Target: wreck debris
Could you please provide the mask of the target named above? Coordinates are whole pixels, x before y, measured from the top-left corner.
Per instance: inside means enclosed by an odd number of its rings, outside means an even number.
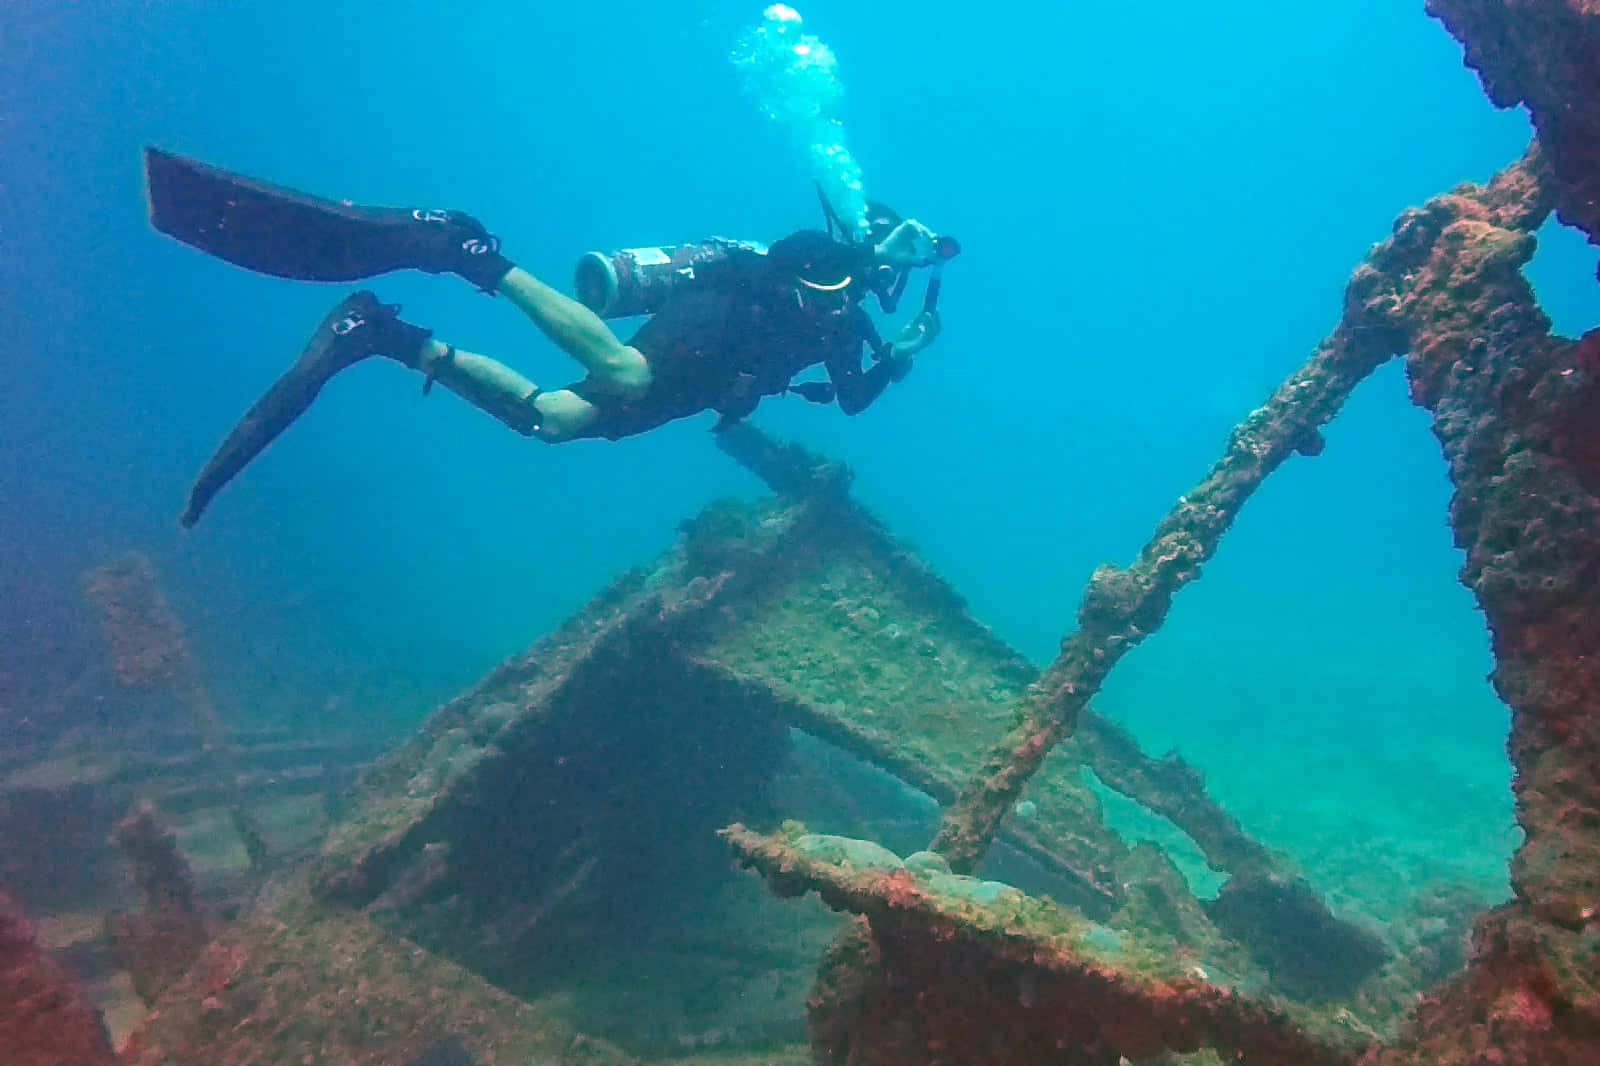
[[[430,1048],[453,1044],[470,1051],[475,1066],[525,1066],[529,1063],[560,1063],[569,1066],[625,1066],[633,1060],[606,1042],[575,1033],[557,1020],[436,955],[387,932],[358,912],[312,904],[302,877],[269,884],[255,904],[207,945],[181,979],[168,987],[129,1039],[121,1060],[123,1066],[168,1066],[175,1063],[205,1063],[209,1066],[255,1066],[262,1063],[313,1063],[317,1066],[402,1066]]]
[[[1466,65],[1478,72],[1485,93],[1498,108],[1526,105],[1550,171],[1546,179],[1559,219],[1588,233],[1591,243],[1600,244],[1600,79],[1600,10],[1589,0],[1430,0],[1425,7],[1464,47]]]
[[[248,808],[235,804],[228,809],[230,821],[246,852],[251,872],[256,875],[264,874],[271,866],[272,852],[258,817]]]
[[[1541,153],[1535,151],[1485,187],[1463,186],[1404,216],[1351,287],[1359,300],[1405,333],[1413,399],[1429,410],[1455,486],[1450,516],[1457,544],[1467,552],[1461,576],[1486,614],[1496,665],[1490,681],[1511,710],[1510,750],[1517,817],[1526,837],[1511,863],[1513,900],[1481,919],[1468,973],[1425,1003],[1400,1046],[1372,1055],[1373,1064],[1471,1064],[1492,1056],[1551,1065],[1592,1061],[1600,1035],[1600,740],[1600,453],[1594,445],[1600,399],[1600,369],[1589,353],[1600,339],[1593,333],[1576,342],[1552,336],[1521,270],[1534,251],[1533,233],[1550,208]]]
[[[974,869],[1000,825],[1048,754],[1076,725],[1078,717],[1118,660],[1162,624],[1177,590],[1194,579],[1255,489],[1292,454],[1309,448],[1357,385],[1396,351],[1398,337],[1372,322],[1344,322],[1318,348],[1310,360],[1232,432],[1225,453],[1199,485],[1178,500],[1131,567],[1102,566],[1094,572],[1079,609],[1077,628],[1063,640],[1061,654],[1027,692],[1003,741],[990,752],[979,772],[946,816],[932,847],[946,856],[959,872]]]
[[[853,479],[853,474],[844,464],[830,460],[798,443],[780,441],[762,432],[748,421],[739,421],[718,432],[714,439],[716,446],[764,482],[777,496],[802,499],[830,496],[843,497]]]
[[[201,903],[191,873],[174,839],[152,804],[147,801],[137,804],[117,826],[117,837],[127,861],[144,909],[138,914],[115,912],[107,916],[106,931],[116,956],[132,977],[136,992],[148,1005],[187,970],[213,936],[212,920]]]
[[[1143,945],[1002,885],[922,869],[863,865],[806,848],[795,827],[767,837],[733,825],[724,834],[743,864],[759,869],[777,893],[788,897],[815,890],[830,906],[867,917],[872,937],[849,937],[834,949],[847,955],[826,968],[824,980],[845,983],[813,999],[814,1052],[821,1063],[911,1063],[946,1054],[950,1061],[1010,1063],[1056,1061],[1112,1066],[1123,1059],[1142,1060],[1163,1052],[1189,1053],[1206,1046],[1254,1066],[1333,1066],[1351,1062],[1365,1041],[1332,1031],[1315,1037],[1274,1006],[1253,1001],[1187,972],[1180,960],[1163,959]]]
[[[163,813],[174,816],[199,810],[233,805],[246,798],[248,807],[274,798],[337,793],[349,785],[357,772],[373,760],[382,750],[382,744],[369,735],[303,737],[277,727],[230,733],[230,744],[222,749],[209,745],[205,733],[164,733],[159,743],[141,750],[125,749],[112,758],[80,765],[78,780],[132,792],[154,800]]]
[[[0,891],[0,1046],[6,1066],[113,1066],[117,1061],[99,1013],[89,1004],[78,981],[40,947],[34,931],[15,903]]]
[[[1322,1000],[1351,993],[1387,960],[1389,950],[1376,935],[1335,919],[1319,895],[1303,879],[1252,871],[1235,876],[1222,886],[1217,898],[1204,904],[1205,913],[1221,930],[1250,947],[1272,975],[1275,983],[1291,996]]]
[[[765,481],[777,495],[828,503],[832,531],[850,530],[870,551],[875,566],[909,587],[899,595],[927,616],[960,619],[968,640],[993,650],[993,680],[987,687],[988,702],[1002,704],[1038,682],[1039,671],[971,618],[961,597],[844,494],[852,477],[846,467],[795,444],[776,442],[748,423],[740,423],[717,435],[718,446]],[[1085,764],[1106,785],[1171,821],[1191,837],[1212,868],[1234,874],[1277,875],[1280,860],[1247,834],[1205,789],[1202,775],[1176,755],[1151,758],[1120,725],[1084,706],[1077,731],[1063,748],[1061,770]],[[971,768],[970,749],[994,733],[996,707],[972,708],[982,720],[958,719],[961,741],[950,741],[967,759],[943,775],[917,759],[917,750],[927,744],[906,738],[941,728],[938,720],[955,707],[943,707],[930,723],[925,706],[898,713],[886,706],[858,714],[846,699],[799,701],[788,714],[792,723],[896,774],[946,804],[955,800]],[[1056,834],[1069,825],[1073,833],[1093,833],[1085,842],[1096,857],[1075,868],[1079,880],[1091,889],[1113,879],[1104,863],[1116,850],[1092,829],[1100,815],[1091,799],[1065,785],[1065,772],[1045,771],[1053,787],[1043,790],[1070,809],[1055,809],[1047,797],[1031,828],[1012,819],[1000,831],[1005,840],[1049,866],[1073,850]],[[804,672],[767,660],[754,674],[764,675],[763,687],[777,698],[794,700]],[[814,635],[754,617],[741,632],[762,635],[770,644],[815,645]],[[935,649],[932,658],[978,658],[975,649]],[[897,639],[886,648],[891,654],[930,653],[927,644],[909,650]],[[790,588],[780,598],[791,606],[804,591]],[[875,613],[867,597],[853,589],[852,599]],[[829,673],[839,673],[837,662],[828,662]],[[859,624],[856,613],[847,613],[846,621]],[[1100,902],[1115,902],[1109,890]],[[729,661],[724,651],[712,655]]]
[[[1175,753],[1152,759],[1123,728],[1085,706],[1068,744],[1078,750],[1078,759],[1090,767],[1103,783],[1178,826],[1197,844],[1210,867],[1235,874],[1270,875],[1279,862],[1268,849],[1246,834],[1235,818],[1209,795],[1200,772]]]
[[[140,553],[133,552],[84,574],[84,595],[98,614],[100,629],[108,649],[113,676],[122,688],[144,691],[169,689],[177,694],[196,725],[213,743],[221,743],[225,733],[210,694],[201,680],[181,624],[162,591],[149,559]]]
[[[673,654],[667,635],[696,626],[732,596],[740,584],[759,580],[778,553],[769,546],[797,535],[798,509],[774,511],[745,556],[757,565],[702,573],[682,551],[652,570],[625,575],[568,622],[524,654],[501,665],[472,690],[435,711],[415,738],[377,763],[358,789],[352,814],[331,833],[311,883],[318,895],[360,905],[370,902],[401,877],[406,864],[422,856],[428,843],[449,843],[452,865],[477,862],[476,843],[503,855],[509,840],[491,835],[505,832],[518,841],[512,852],[562,845],[539,835],[562,828],[537,810],[527,809],[528,825],[517,825],[514,813],[529,805],[561,803],[561,797],[541,790],[536,801],[529,787],[580,772],[566,769],[572,750],[551,745],[566,730],[581,729],[585,711],[603,711],[605,726],[624,729],[652,724],[648,715],[615,721],[622,700],[654,702],[661,693],[680,693],[689,705],[717,706],[716,697],[689,688],[681,657]],[[594,758],[605,756],[616,735],[601,729],[584,741],[594,744]],[[746,717],[725,709],[730,729]]]
[[[303,738],[278,729],[258,729],[232,734],[229,749],[209,747],[203,734],[179,731],[141,732],[129,737],[92,738],[91,747],[65,746],[52,757],[16,767],[0,777],[0,879],[24,899],[49,898],[55,908],[100,908],[119,891],[120,873],[115,850],[105,846],[136,799],[150,799],[167,818],[203,821],[213,812],[232,817],[230,808],[246,796],[245,824],[232,823],[248,855],[251,847],[249,827],[258,808],[287,803],[310,809],[313,797],[333,795],[347,788],[356,773],[380,753],[381,745],[373,736]],[[292,831],[261,835],[285,853],[308,847],[319,830],[315,820],[297,820]]]
[[[1075,633],[1044,683],[1033,687],[1008,744],[1000,747],[936,839],[956,857],[955,870],[970,869],[992,835],[1004,809],[1120,653],[1160,622],[1169,596],[1213,545],[1243,497],[1306,429],[1325,422],[1351,384],[1385,355],[1406,351],[1414,400],[1430,410],[1456,486],[1450,519],[1468,556],[1461,576],[1477,595],[1493,630],[1497,689],[1510,706],[1519,820],[1528,836],[1513,865],[1514,900],[1481,921],[1469,971],[1425,1003],[1402,1041],[1367,1053],[1370,1066],[1527,1062],[1553,1065],[1591,1061],[1600,1029],[1600,904],[1600,624],[1600,451],[1573,431],[1594,432],[1600,407],[1600,333],[1576,343],[1553,338],[1519,269],[1532,254],[1532,233],[1550,209],[1537,149],[1484,186],[1463,186],[1401,215],[1392,238],[1375,247],[1351,278],[1343,320],[1312,361],[1241,427],[1209,480],[1165,520],[1132,572],[1101,570],[1090,585]],[[961,1036],[929,1029],[925,1000],[895,996],[890,971],[841,975],[839,959],[867,960],[902,948],[906,935],[890,918],[907,891],[891,874],[829,900],[871,917],[871,929],[839,944],[811,1008],[835,1041],[873,1041],[881,1030],[959,1043]],[[780,892],[822,885],[828,877],[776,844],[731,832],[742,858],[763,867]],[[1251,912],[1226,890],[1212,913]],[[948,959],[919,971],[928,992]],[[1063,1021],[1063,1040],[1078,1040],[1084,1032]],[[1256,877],[1246,874],[1233,884],[1247,891]]]
[[[1360,1066],[1478,1066],[1483,1063],[1534,1064],[1538,1066],[1586,1066],[1595,1061],[1595,1050],[1600,1041],[1593,984],[1597,961],[1594,943],[1568,931],[1552,930],[1514,903],[1497,908],[1481,918],[1472,940],[1470,966],[1422,1001],[1399,1041],[1373,1049],[1360,1060]],[[1575,961],[1584,968],[1576,973],[1561,968]],[[1574,999],[1574,989],[1586,984],[1588,989]]]
[[[84,574],[84,595],[98,611],[102,635],[106,640],[116,681],[127,688],[154,688],[187,682],[193,673],[190,653],[177,618],[160,589],[148,559],[140,553],[130,553],[115,561],[94,569]]]
[[[352,815],[331,833],[312,883],[319,896],[380,910],[420,939],[488,969],[529,952],[551,953],[551,936],[571,936],[601,902],[635,890],[639,838],[676,840],[657,868],[668,885],[689,876],[682,857],[700,848],[681,831],[715,802],[719,827],[736,818],[779,764],[787,727],[819,737],[946,803],[977,768],[977,755],[1001,737],[1010,708],[1038,672],[972,617],[958,595],[848,498],[849,469],[742,426],[718,437],[787,494],[755,507],[715,506],[686,524],[682,541],[656,564],[621,579],[557,632],[433,715],[415,739],[383,760],[358,790]],[[1089,712],[1088,746],[1065,746],[1037,780],[1029,798],[1037,816],[1006,825],[1001,837],[1055,878],[1051,892],[1099,919],[1150,902],[1140,859],[1107,827],[1079,768],[1086,761],[1139,801],[1179,813],[1216,867],[1264,877],[1278,862],[1207,796],[1197,774],[1176,760],[1151,760],[1114,724]],[[679,809],[686,777],[707,785],[693,818],[647,833],[640,812]],[[1157,877],[1189,909],[1187,930],[1208,941],[1218,937],[1179,875]],[[702,749],[718,753],[713,774],[675,761]],[[1326,930],[1344,927],[1323,909]],[[1369,942],[1351,927],[1345,940]]]

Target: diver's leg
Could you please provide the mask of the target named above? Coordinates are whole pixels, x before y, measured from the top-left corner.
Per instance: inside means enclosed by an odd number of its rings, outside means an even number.
[[[310,406],[323,386],[341,370],[373,356],[384,356],[425,374],[426,388],[436,381],[523,434],[551,442],[570,440],[594,423],[600,411],[571,390],[543,392],[516,371],[487,357],[458,351],[432,339],[429,330],[399,320],[397,307],[384,305],[369,291],[363,290],[344,298],[320,323],[297,361],[254,403],[215,451],[194,482],[181,522],[192,528],[215,495]]]
[[[492,415],[520,433],[553,443],[574,439],[599,417],[599,409],[569,389],[544,391],[515,370],[491,358],[454,348],[429,338],[414,359],[396,359],[426,374],[426,388],[436,382]]]
[[[611,392],[623,400],[636,398],[648,388],[651,378],[649,365],[638,350],[621,342],[602,319],[586,306],[540,281],[525,270],[513,266],[500,278],[497,288],[532,320],[536,326],[564,351],[580,363],[589,375],[588,385],[594,389]]]

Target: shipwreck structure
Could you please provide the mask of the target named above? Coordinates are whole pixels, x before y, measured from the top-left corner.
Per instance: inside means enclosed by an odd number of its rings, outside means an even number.
[[[1576,340],[1553,336],[1521,271],[1550,212],[1600,238],[1600,9],[1588,0],[1432,0],[1498,105],[1526,104],[1539,133],[1526,155],[1482,185],[1462,185],[1403,213],[1352,274],[1337,325],[1306,362],[1236,428],[1216,464],[1182,497],[1129,564],[1096,570],[1057,659],[1040,672],[989,632],[950,589],[851,497],[844,467],[741,426],[718,442],[773,490],[758,504],[717,504],[688,522],[666,555],[616,581],[568,622],[444,707],[367,773],[311,863],[282,869],[226,924],[185,905],[188,881],[148,809],[123,822],[124,844],[138,849],[149,913],[125,929],[182,928],[184,964],[151,969],[152,1012],[123,1053],[123,1062],[404,1064],[444,1046],[481,1064],[706,1059],[802,1038],[821,1064],[1231,1062],[1263,1066],[1576,1066],[1600,1061],[1600,330]],[[1512,863],[1512,899],[1476,919],[1468,958],[1346,921],[1209,796],[1198,773],[1175,757],[1151,757],[1091,703],[1120,658],[1155,631],[1258,487],[1288,459],[1321,451],[1321,431],[1364,377],[1403,357],[1414,402],[1429,412],[1455,488],[1449,516],[1470,587],[1492,631],[1495,688],[1510,710],[1516,810],[1525,838]],[[1107,827],[1085,772],[1181,829],[1226,881],[1214,899],[1201,899],[1158,847],[1129,844]],[[609,1026],[581,1003],[586,981],[612,1001]],[[656,1025],[648,1003],[676,998],[669,1026]],[[152,644],[129,663],[181,662]],[[38,949],[20,932],[13,939],[32,965]]]

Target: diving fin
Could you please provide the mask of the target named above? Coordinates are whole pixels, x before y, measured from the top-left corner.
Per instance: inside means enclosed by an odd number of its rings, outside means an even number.
[[[324,199],[234,173],[185,157],[147,146],[145,160],[150,220],[157,230],[213,256],[258,273],[299,280],[352,281],[402,269],[456,273],[491,294],[512,263],[499,253],[499,240],[472,216],[456,211],[363,206]]]
[[[364,289],[342,300],[320,323],[298,360],[256,401],[219,446],[196,479],[180,522],[187,528],[194,526],[211,500],[240,471],[308,409],[322,387],[338,372],[372,355],[384,355],[415,367],[431,331],[399,321],[397,306],[381,304],[373,293]]]

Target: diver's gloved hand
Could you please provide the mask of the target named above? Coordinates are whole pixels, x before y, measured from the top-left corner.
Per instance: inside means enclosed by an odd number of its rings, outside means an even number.
[[[792,384],[788,387],[788,392],[801,396],[812,403],[827,404],[834,402],[836,395],[836,389],[830,382],[818,381],[806,381]]]
[[[895,341],[887,341],[873,352],[874,364],[868,375],[886,375],[889,382],[900,382],[909,374],[914,362],[913,354],[900,350]]]
[[[896,267],[917,267],[930,265],[937,261],[936,243],[937,237],[929,228],[914,219],[906,219],[897,225],[874,249],[878,262]]]
[[[899,333],[891,342],[889,346],[895,354],[908,359],[924,350],[936,340],[942,328],[940,318],[936,310],[925,310],[917,314]]]
[[[500,253],[500,242],[480,221],[464,212],[449,210],[417,209],[410,212],[416,224],[412,229],[412,241],[418,269],[433,273],[455,273],[484,291],[493,294],[500,281],[514,264]]]

